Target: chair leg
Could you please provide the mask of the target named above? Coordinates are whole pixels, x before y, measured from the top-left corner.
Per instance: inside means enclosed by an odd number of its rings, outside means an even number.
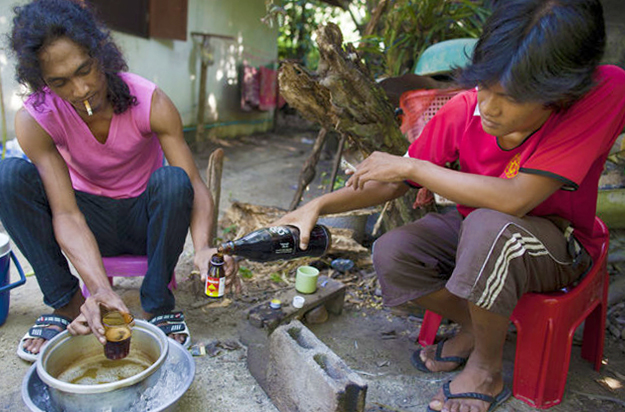
[[[443,317],[434,312],[426,311],[424,317],[419,334],[418,340],[419,344],[425,347],[433,344],[438,330]]]
[[[593,363],[595,370],[599,371],[602,364],[605,334],[606,312],[606,308],[604,303],[600,302],[588,316],[585,321],[581,353],[581,357]]]
[[[585,321],[584,332],[581,351],[581,357],[593,363],[596,371],[599,371],[602,365],[605,335],[605,330],[607,311],[609,280],[609,274],[608,274],[605,261],[603,261],[601,268],[603,284],[602,293],[602,299],[591,313],[587,317]]]
[[[550,318],[543,322],[533,322],[527,325],[517,323],[517,339],[513,389],[513,393],[515,397],[534,407],[541,408],[549,408],[560,403],[563,396],[569,368],[573,332],[570,325],[562,324],[562,319]]]

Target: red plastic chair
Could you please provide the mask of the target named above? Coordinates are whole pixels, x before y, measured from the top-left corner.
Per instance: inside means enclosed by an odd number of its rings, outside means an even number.
[[[608,229],[598,216],[595,220],[595,231],[603,234],[603,241],[600,255],[589,272],[579,284],[567,292],[537,293],[526,293],[519,301],[511,317],[517,329],[517,340],[513,384],[513,395],[533,407],[547,409],[562,402],[569,366],[573,336],[577,327],[585,320],[581,356],[592,363],[598,372],[602,364],[605,330],[609,277],[606,265],[608,250],[609,236]],[[426,311],[418,339],[419,343],[424,346],[433,344],[441,321],[441,316],[432,312]]]
[[[128,277],[145,276],[148,267],[147,256],[121,255],[120,256],[108,257],[102,257],[104,267],[109,281],[112,286],[114,277]],[[170,290],[177,288],[177,285],[174,271],[172,278],[168,286]],[[86,286],[83,284],[82,290],[84,298],[90,296],[90,294]]]

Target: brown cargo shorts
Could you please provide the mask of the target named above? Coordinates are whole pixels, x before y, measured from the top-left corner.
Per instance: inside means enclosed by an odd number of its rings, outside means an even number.
[[[444,288],[484,309],[509,317],[522,294],[529,292],[543,292],[556,291],[577,281],[592,266],[591,258],[559,220],[542,217],[527,216],[520,218],[488,209],[477,209],[464,219],[456,210],[445,214],[431,213],[420,219],[388,232],[376,241],[373,248],[373,262],[381,286],[384,303],[388,306],[398,306]]]

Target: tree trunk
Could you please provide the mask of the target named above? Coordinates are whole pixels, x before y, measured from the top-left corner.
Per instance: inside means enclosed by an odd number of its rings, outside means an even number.
[[[319,123],[323,127],[329,130],[334,129],[342,135],[347,136],[352,147],[358,149],[363,158],[375,151],[381,151],[397,155],[404,155],[408,146],[408,142],[401,132],[394,114],[394,108],[389,101],[385,92],[373,79],[361,60],[355,48],[350,44],[343,46],[343,38],[339,27],[331,22],[317,30],[317,39],[320,55],[318,70],[314,73],[292,61],[283,61],[279,74],[280,92],[287,102],[308,120]],[[414,211],[411,206],[415,193],[409,195],[394,202],[386,216],[384,226],[387,230],[413,220],[420,214]]]

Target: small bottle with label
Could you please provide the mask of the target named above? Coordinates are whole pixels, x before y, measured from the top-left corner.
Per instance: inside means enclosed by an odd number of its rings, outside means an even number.
[[[220,298],[224,296],[226,279],[225,272],[223,255],[219,253],[212,255],[209,264],[209,268],[205,286],[205,292],[208,297],[213,298]]]

